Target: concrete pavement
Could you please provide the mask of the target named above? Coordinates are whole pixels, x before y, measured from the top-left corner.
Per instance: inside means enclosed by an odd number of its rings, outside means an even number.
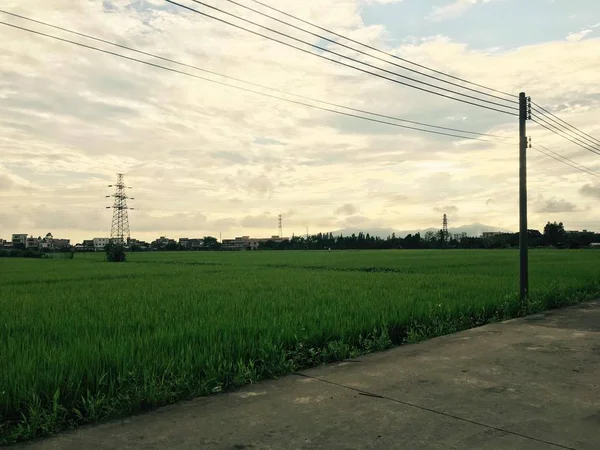
[[[233,392],[185,402],[124,420],[81,429],[25,445],[29,450],[122,449],[406,449],[499,449],[542,450],[561,449],[600,450],[600,301],[487,326],[363,357],[353,362],[344,362],[305,371],[276,380],[248,386]]]

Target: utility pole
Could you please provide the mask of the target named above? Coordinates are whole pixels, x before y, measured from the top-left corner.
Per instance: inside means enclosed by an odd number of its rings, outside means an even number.
[[[278,221],[279,237],[282,238],[283,236],[282,220],[282,216],[280,213],[278,217]]]
[[[522,92],[519,95],[519,216],[520,220],[519,235],[520,261],[520,297],[522,310],[525,308],[529,289],[528,276],[528,231],[527,208],[527,170],[526,168],[528,141],[526,129],[526,122],[530,117],[530,98],[526,97],[526,93]]]
[[[124,185],[123,174],[117,174],[117,184],[107,186],[116,188],[115,194],[106,196],[107,198],[114,197],[114,201],[113,206],[106,207],[106,209],[113,209],[113,216],[111,225],[110,242],[122,245],[128,244],[130,239],[130,231],[128,219],[128,211],[129,209],[133,210],[135,208],[128,208],[126,200],[135,198],[131,197],[127,197],[126,190],[132,188]]]

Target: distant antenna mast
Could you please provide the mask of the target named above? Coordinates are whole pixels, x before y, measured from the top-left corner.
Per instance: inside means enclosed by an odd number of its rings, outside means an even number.
[[[309,236],[309,230],[307,225],[306,227],[306,250],[308,250]]]
[[[113,214],[110,237],[110,241],[114,243],[124,244],[129,242],[130,238],[130,230],[128,218],[128,209],[135,209],[127,207],[127,199],[135,199],[132,197],[128,197],[125,190],[132,188],[124,185],[123,174],[117,174],[117,184],[107,186],[110,187],[115,187],[115,194],[106,196],[107,198],[114,197],[114,201],[113,206],[106,207],[106,209],[113,209]]]
[[[278,217],[278,221],[279,237],[282,238],[283,236],[282,217],[282,216],[280,213]]]
[[[443,215],[442,224],[442,237],[444,242],[446,242],[448,238],[449,234],[448,229],[448,218],[446,214]]]

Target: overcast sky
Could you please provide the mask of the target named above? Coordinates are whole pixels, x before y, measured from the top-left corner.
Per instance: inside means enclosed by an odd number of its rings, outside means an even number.
[[[112,210],[105,209],[116,172],[124,172],[133,197],[130,221],[133,237],[148,239],[163,235],[178,237],[269,235],[277,233],[277,214],[284,214],[284,235],[352,228],[390,227],[399,230],[440,226],[442,212],[448,212],[451,227],[476,222],[514,230],[518,229],[518,127],[517,118],[433,96],[320,59],[157,0],[3,0],[3,9],[247,81],[326,101],[418,121],[504,136],[514,145],[506,146],[430,135],[332,114],[230,88],[0,26],[0,237],[9,238],[11,233],[46,234],[78,240],[109,235]],[[268,4],[399,56],[478,83],[516,94],[523,90],[537,102],[588,133],[600,138],[600,3],[596,0],[371,0],[264,0]],[[548,220],[562,220],[569,229],[600,229],[600,180],[530,150],[529,160],[530,228],[540,228]],[[599,171],[600,157],[529,123],[532,140]],[[62,32],[0,13],[2,21],[173,67],[177,66]],[[209,3],[322,46],[327,42],[277,24],[223,0],[205,0]],[[226,83],[240,84],[189,69],[182,70]],[[179,0],[185,5],[207,11],[190,0]],[[238,0],[254,7],[267,11],[249,0]],[[389,65],[387,69],[409,74]]]

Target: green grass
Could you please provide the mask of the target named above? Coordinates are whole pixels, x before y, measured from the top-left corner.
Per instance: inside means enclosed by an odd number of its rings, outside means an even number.
[[[518,254],[514,251],[417,251],[195,253],[130,253],[126,264],[105,263],[101,254],[76,255],[74,260],[0,259],[0,444],[53,433],[67,427],[120,416],[183,399],[217,392],[264,378],[275,377],[297,369],[516,316],[522,313],[518,299]],[[600,294],[600,251],[530,251],[531,297],[528,312],[571,304]]]

